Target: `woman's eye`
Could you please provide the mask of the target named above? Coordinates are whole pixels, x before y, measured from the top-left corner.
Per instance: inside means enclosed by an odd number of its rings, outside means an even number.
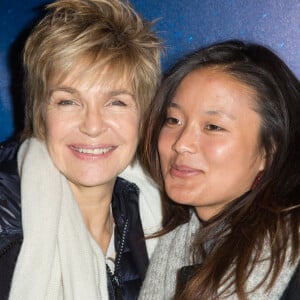
[[[127,106],[127,105],[124,101],[117,99],[115,101],[114,99],[111,103],[111,105],[116,106]]]
[[[177,118],[173,117],[167,117],[165,121],[165,124],[170,125],[180,125],[181,123]]]
[[[64,105],[62,106],[70,105],[74,105],[77,103],[73,100],[60,100],[59,102],[58,100],[58,105]]]
[[[225,130],[221,127],[213,124],[209,124],[205,126],[206,129],[210,131],[221,131]]]

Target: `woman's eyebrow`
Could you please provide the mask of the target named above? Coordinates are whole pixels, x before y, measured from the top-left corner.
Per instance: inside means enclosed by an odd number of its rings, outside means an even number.
[[[63,91],[61,92],[66,92],[72,94],[78,94],[78,91],[75,89],[70,87],[66,87],[62,86],[63,87],[58,87],[50,90],[50,94],[51,96],[54,92]]]
[[[124,89],[119,89],[115,90],[110,90],[106,92],[103,94],[109,97],[112,97],[120,95],[127,95],[135,99],[135,98],[132,92],[129,91]],[[54,88],[51,90],[50,91],[50,97],[53,93],[58,92],[65,92],[74,95],[79,95],[80,93],[77,89],[70,87],[62,86],[60,87]]]
[[[108,92],[107,94],[110,96],[116,96],[124,94],[127,95],[132,96],[130,97],[134,98],[133,92],[132,94],[130,91],[123,89],[119,90],[113,90]]]
[[[227,112],[225,112],[221,110],[207,110],[203,112],[205,113],[204,114],[210,115],[213,116],[225,116],[227,118],[234,120],[237,118],[231,114]]]
[[[219,109],[211,109],[203,111],[203,115],[204,114],[212,116],[221,116],[234,120],[236,120],[236,117],[229,113]],[[171,102],[169,106],[169,108],[173,108],[180,109],[181,107],[181,105],[175,102]]]
[[[169,106],[169,107],[174,108],[180,108],[180,105],[175,102],[171,102]]]

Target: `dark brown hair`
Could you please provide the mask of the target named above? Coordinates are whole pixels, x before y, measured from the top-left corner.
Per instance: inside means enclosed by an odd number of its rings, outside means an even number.
[[[205,256],[203,264],[197,269],[195,274],[187,284],[186,288],[177,295],[177,299],[216,299],[218,288],[224,286],[234,290],[240,299],[246,299],[245,284],[256,263],[261,259],[262,250],[265,244],[270,248],[270,265],[266,276],[271,280],[267,288],[271,288],[280,271],[287,256],[288,247],[292,248],[290,260],[295,263],[300,251],[299,227],[300,217],[299,201],[300,197],[300,85],[298,80],[282,60],[266,47],[255,44],[247,44],[240,41],[227,41],[203,48],[183,58],[167,73],[150,108],[145,123],[142,146],[140,150],[142,164],[159,185],[162,191],[163,211],[163,228],[157,235],[168,233],[180,225],[190,220],[190,207],[173,202],[164,191],[157,147],[160,131],[164,124],[167,110],[182,80],[192,71],[206,67],[218,68],[248,86],[257,93],[256,108],[262,120],[258,144],[266,153],[266,165],[265,170],[256,188],[230,203],[224,210],[205,223],[194,242],[193,252],[195,263]],[[214,246],[208,256],[204,250],[204,242],[212,242]],[[267,279],[263,278],[261,284]]]

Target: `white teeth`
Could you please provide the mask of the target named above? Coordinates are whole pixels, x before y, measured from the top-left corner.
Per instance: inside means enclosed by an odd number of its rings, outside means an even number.
[[[111,150],[112,148],[113,147],[109,147],[107,148],[102,148],[90,149],[78,148],[77,151],[81,153],[88,154],[93,154],[95,155],[104,154]]]

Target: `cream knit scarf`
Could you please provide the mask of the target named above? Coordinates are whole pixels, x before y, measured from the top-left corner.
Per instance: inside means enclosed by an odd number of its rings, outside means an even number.
[[[105,260],[100,248],[92,238],[85,226],[79,209],[65,177],[54,166],[44,143],[33,138],[27,140],[22,144],[18,153],[18,164],[21,181],[22,219],[24,239],[15,269],[10,296],[9,300],[58,300],[62,299],[69,300],[80,300],[85,299],[94,300],[99,299],[104,300],[108,299],[106,272]]]
[[[177,272],[182,266],[193,265],[190,248],[195,234],[199,228],[200,223],[194,212],[189,222],[178,227],[160,239],[152,257],[140,295],[138,300],[169,300],[174,298],[176,286],[176,280]],[[297,264],[290,264],[288,259],[284,264],[280,273],[271,290],[266,293],[267,281],[259,288],[253,292],[249,292],[248,300],[278,300],[287,286],[296,268]],[[270,261],[266,259],[257,264],[247,281],[247,285],[246,290],[250,291],[265,277]],[[236,293],[226,297],[226,295],[218,299],[234,300],[238,300]],[[266,248],[263,256],[268,258],[268,251]],[[290,251],[288,251],[288,258]]]

